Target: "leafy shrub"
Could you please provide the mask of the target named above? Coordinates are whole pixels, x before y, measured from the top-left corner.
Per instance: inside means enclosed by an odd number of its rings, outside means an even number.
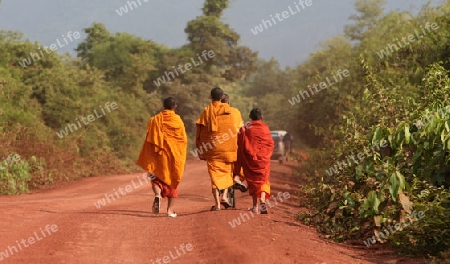
[[[447,96],[450,92],[450,81],[447,71],[439,64],[433,64],[428,68],[428,72],[423,79],[424,89],[433,96],[433,101],[407,104],[397,108],[403,108],[407,114],[400,114],[404,121],[399,121],[398,116],[386,118],[368,129],[363,120],[358,122],[356,117],[349,116],[347,126],[342,126],[343,134],[350,135],[350,140],[337,145],[337,152],[341,151],[341,159],[351,153],[384,140],[388,142],[387,147],[378,151],[372,156],[366,158],[354,166],[349,166],[331,177],[316,177],[309,186],[302,187],[307,197],[305,203],[310,211],[296,216],[305,223],[314,225],[324,236],[339,241],[350,239],[357,239],[361,241],[381,230],[382,225],[392,225],[401,221],[413,211],[422,210],[426,212],[425,218],[406,229],[402,230],[387,238],[390,244],[401,251],[410,254],[422,254],[437,255],[450,247],[450,196],[448,191],[450,184],[450,106],[445,106]],[[376,88],[366,94],[368,101],[377,96],[383,97],[383,89],[375,82],[376,78],[370,78],[368,85]],[[324,175],[316,164],[305,170],[311,178],[318,173]],[[360,130],[353,130],[357,127],[366,127],[368,137],[362,139]],[[320,152],[310,156],[310,160],[320,160]],[[392,106],[387,104],[377,109],[388,109]],[[368,76],[372,76],[370,69],[366,67]],[[377,113],[373,112],[371,118],[375,120]],[[327,166],[321,162],[323,170]]]
[[[30,167],[27,161],[21,160],[17,162],[10,161],[7,166],[1,166],[4,168],[0,170],[0,195],[14,195],[21,194],[29,192],[28,186],[28,182],[31,180],[31,176],[29,172]]]

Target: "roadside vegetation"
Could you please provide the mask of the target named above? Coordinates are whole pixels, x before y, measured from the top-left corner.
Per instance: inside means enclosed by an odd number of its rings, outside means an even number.
[[[448,15],[450,1],[437,7],[426,6],[417,14],[402,12],[382,13],[381,1],[357,1],[358,15],[353,17],[353,23],[346,28],[343,36],[328,41],[324,49],[311,56],[310,60],[304,68],[323,76],[336,67],[351,69],[352,78],[349,82],[317,96],[314,101],[310,100],[303,104],[303,111],[299,112],[298,119],[307,123],[317,139],[317,145],[310,149],[308,162],[301,172],[310,179],[310,184],[303,187],[302,205],[309,209],[309,213],[300,213],[296,216],[304,223],[315,226],[324,237],[339,241],[352,242],[359,245],[372,238],[378,243],[387,243],[406,255],[439,256],[441,260],[450,258],[450,107],[449,103],[450,87],[450,19]],[[380,50],[424,28],[434,22],[439,27],[416,41],[396,50],[388,56],[379,57]],[[423,211],[425,216],[420,220],[399,231],[395,230],[384,237],[381,233],[388,227],[406,221],[414,211]],[[347,161],[350,156],[377,145],[380,142],[387,142],[384,147],[377,150],[375,154],[353,163]],[[325,172],[338,161],[345,161],[347,166],[341,165],[342,170],[330,176]],[[352,46],[349,41],[357,41]]]

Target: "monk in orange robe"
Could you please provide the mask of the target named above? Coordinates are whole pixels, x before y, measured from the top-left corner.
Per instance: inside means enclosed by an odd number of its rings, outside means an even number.
[[[196,144],[200,159],[207,161],[208,172],[211,178],[212,192],[216,203],[210,210],[220,210],[221,204],[226,208],[231,206],[227,196],[229,187],[233,186],[233,164],[236,160],[237,156],[237,135],[242,118],[238,110],[232,110],[229,105],[220,101],[224,94],[221,88],[216,87],[211,90],[210,98],[213,102],[205,108],[196,122],[197,129],[196,134]],[[222,192],[222,197],[219,196]]]
[[[238,124],[237,128],[240,129],[244,124],[240,111],[237,108],[231,107],[230,99],[228,94],[224,94],[224,95],[221,100],[221,102],[230,105],[231,110],[232,114],[235,118],[234,124]],[[234,178],[234,189],[238,189],[242,192],[246,192],[247,191],[247,187],[241,182],[245,180],[246,179],[242,176],[235,175]],[[243,173],[240,174],[243,175]]]
[[[181,118],[174,112],[177,106],[174,98],[169,97],[164,100],[163,104],[164,110],[150,119],[147,126],[147,136],[138,160],[136,164],[148,172],[152,182],[152,186],[155,196],[152,209],[154,213],[159,213],[160,209],[161,198],[168,198],[167,214],[171,217],[176,217],[177,215],[173,209],[174,202],[173,198],[178,198],[178,192],[177,188],[182,178],[185,167],[187,147],[187,137],[184,124]]]
[[[270,160],[274,146],[274,142],[271,135],[269,127],[262,120],[262,112],[258,107],[251,110],[249,117],[252,120],[250,124],[243,127],[240,130],[238,138],[238,154],[234,169],[234,175],[240,175],[242,168],[248,187],[249,193],[253,199],[253,207],[249,210],[256,211],[257,207],[257,200],[259,197],[260,205],[260,214],[267,214],[267,208],[265,203],[266,199],[270,197],[270,184],[269,180],[270,172]]]

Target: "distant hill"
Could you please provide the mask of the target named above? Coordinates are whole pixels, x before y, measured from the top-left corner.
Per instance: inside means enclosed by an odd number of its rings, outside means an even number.
[[[0,29],[9,29],[18,30],[24,33],[25,37],[33,41],[37,40],[44,45],[50,45],[59,37],[69,31],[78,31],[82,34],[82,29],[91,25],[94,21],[105,24],[111,32],[128,32],[173,47],[183,45],[186,41],[184,30],[187,22],[201,14],[200,8],[203,4],[203,0],[153,0],[145,2],[145,0],[135,0],[137,7],[132,10],[128,7],[128,13],[122,12],[121,16],[115,11],[128,5],[126,0],[114,0],[102,2],[87,0],[41,0],[37,1],[23,0],[4,0],[0,6]],[[252,34],[251,29],[260,24],[262,19],[270,19],[270,15],[274,15],[295,7],[294,0],[244,0],[232,2],[231,7],[225,13],[225,21],[241,35],[242,43],[259,52],[261,57],[267,59],[273,57],[279,61],[282,66],[294,66],[307,58],[319,42],[342,32],[344,25],[349,23],[348,18],[354,11],[353,0],[312,0],[313,5],[256,35]],[[410,0],[406,1],[388,0],[387,10],[400,9],[408,10],[412,8],[416,10],[428,0]],[[72,51],[78,43],[74,42],[58,51],[63,53]]]

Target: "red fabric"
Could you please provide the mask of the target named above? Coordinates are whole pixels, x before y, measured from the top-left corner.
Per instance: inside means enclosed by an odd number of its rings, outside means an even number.
[[[153,180],[152,181],[152,186],[158,186],[161,190],[161,194],[162,198],[178,198],[178,192],[177,188],[173,188],[163,182],[157,178]]]
[[[234,175],[240,175],[241,168],[243,169],[244,175],[247,182],[250,195],[259,193],[261,190],[263,185],[269,183],[270,169],[270,160],[274,146],[274,142],[271,135],[269,127],[263,122],[258,120],[259,121],[251,121],[251,124],[243,127],[240,130],[238,138],[238,156],[234,168]]]

